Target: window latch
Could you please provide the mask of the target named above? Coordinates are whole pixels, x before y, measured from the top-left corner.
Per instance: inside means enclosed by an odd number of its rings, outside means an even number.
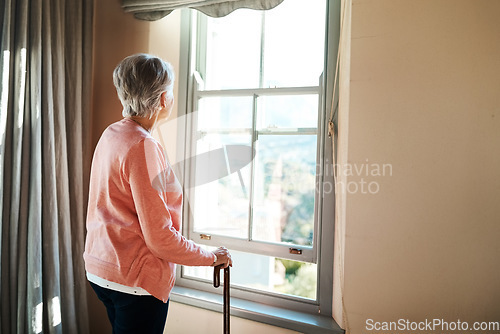
[[[301,255],[302,253],[302,249],[294,248],[289,248],[289,253],[292,254]]]
[[[200,238],[203,240],[211,240],[211,235],[205,234],[200,234]]]

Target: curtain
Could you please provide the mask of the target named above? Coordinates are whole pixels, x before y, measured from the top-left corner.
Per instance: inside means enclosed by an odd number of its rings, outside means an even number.
[[[84,221],[90,154],[89,132],[90,107],[92,0],[71,1],[59,0],[4,0],[0,10],[0,84],[0,209],[2,218],[0,224],[0,333],[88,333],[85,273],[83,263]]]
[[[331,156],[333,164],[335,189],[335,227],[334,242],[333,298],[332,314],[337,323],[348,332],[350,332],[349,320],[347,316],[346,306],[344,302],[344,270],[346,227],[345,213],[346,209],[346,187],[338,187],[338,184],[346,184],[346,173],[341,169],[347,164],[347,142],[348,120],[350,65],[350,32],[352,0],[342,0],[340,4],[340,22],[334,26],[329,26],[330,32],[329,36],[334,38],[329,38],[329,51],[328,64],[327,105],[330,109],[329,130],[329,136],[331,140],[332,152]]]
[[[139,19],[152,21],[160,19],[176,9],[185,8],[193,8],[213,17],[221,17],[226,15],[239,8],[261,9],[260,10],[273,8],[281,3],[284,0],[122,0],[122,6],[125,11],[133,13],[136,18]]]

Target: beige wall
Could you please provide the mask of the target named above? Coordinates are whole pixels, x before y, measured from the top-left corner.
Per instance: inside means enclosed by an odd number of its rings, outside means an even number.
[[[223,333],[223,317],[221,313],[209,311],[177,303],[173,303],[170,308],[164,334],[176,333],[181,334],[216,334]],[[292,331],[277,327],[270,326],[240,318],[232,317],[230,327],[231,333],[244,334],[254,334],[258,333],[265,334],[299,334],[298,332]]]
[[[92,137],[95,146],[102,132],[108,125],[121,118],[121,105],[116,95],[112,80],[112,71],[121,59],[131,54],[139,52],[147,52],[149,45],[148,35],[149,31],[149,23],[133,19],[132,15],[125,15],[121,9],[119,0],[109,0],[107,1],[95,1],[94,25],[93,74],[93,103],[92,120],[93,128]]]
[[[498,21],[500,0],[352,0],[352,12],[350,86],[347,160],[350,165],[377,164],[392,164],[392,176],[369,176],[347,177],[352,182],[377,182],[381,188],[376,195],[356,193],[346,195],[345,275],[344,300],[351,334],[365,333],[365,321],[369,318],[379,321],[393,321],[401,318],[416,321],[437,318],[447,321],[500,321],[500,204],[500,25]]]
[[[500,183],[498,175],[500,168],[500,26],[497,22],[500,5],[498,0],[353,0],[352,21],[349,110],[346,162],[357,168],[373,164],[392,164],[392,175],[347,177],[348,182],[375,182],[380,188],[377,194],[348,193],[346,198],[345,265],[344,300],[348,326],[354,334],[363,333],[366,318],[387,322],[402,318],[414,321],[436,318],[467,321],[500,320],[500,286],[499,246],[500,224]],[[96,1],[93,106],[93,140],[94,144],[106,126],[121,117],[121,108],[111,81],[112,69],[123,57],[136,52],[152,52],[166,58],[178,68],[178,15],[153,24],[135,20],[121,11],[118,0]],[[172,303],[167,326],[171,333],[194,333],[220,322],[220,314]],[[92,334],[110,332],[104,309],[89,292],[90,325]],[[249,321],[237,320],[240,332],[285,333],[285,331]],[[163,25],[173,30],[163,32]]]

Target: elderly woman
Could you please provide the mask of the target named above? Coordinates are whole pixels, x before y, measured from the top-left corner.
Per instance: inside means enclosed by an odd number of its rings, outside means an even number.
[[[84,257],[88,280],[99,298],[105,305],[114,333],[163,333],[168,309],[169,296],[175,280],[175,264],[198,266],[232,265],[230,254],[223,246],[211,253],[181,235],[182,205],[183,198],[181,186],[176,178],[160,144],[151,136],[151,132],[160,121],[169,117],[174,102],[173,93],[174,74],[171,65],[156,57],[144,53],[126,57],[114,70],[113,79],[120,100],[123,106],[123,119],[109,126],[103,133],[96,147],[92,163],[87,220],[87,234]]]

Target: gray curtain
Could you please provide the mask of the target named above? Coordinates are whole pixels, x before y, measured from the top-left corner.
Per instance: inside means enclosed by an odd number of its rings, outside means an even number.
[[[1,48],[0,53],[0,104],[1,108],[0,127],[0,210],[2,219],[0,224],[0,333],[88,333],[85,274],[82,259],[89,156],[89,140],[92,6],[93,0],[68,1],[62,0],[3,0],[0,9]]]
[[[226,15],[239,8],[261,9],[261,10],[274,8],[284,0],[122,0],[122,6],[126,12],[133,13],[135,17],[139,19],[152,21],[160,19],[176,9],[185,8],[193,8],[213,17],[221,17]]]

